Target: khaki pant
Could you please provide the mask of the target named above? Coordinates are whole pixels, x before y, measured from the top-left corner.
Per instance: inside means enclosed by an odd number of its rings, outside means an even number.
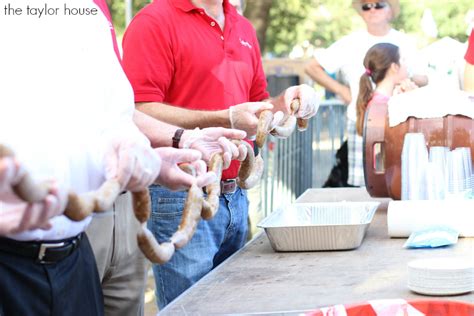
[[[89,238],[96,259],[99,275],[101,280],[104,300],[105,314],[113,316],[120,315],[144,315],[144,294],[146,283],[146,274],[148,267],[148,263],[138,247],[136,237],[139,225],[133,213],[131,194],[127,193],[119,196],[111,212],[96,214],[86,232]]]

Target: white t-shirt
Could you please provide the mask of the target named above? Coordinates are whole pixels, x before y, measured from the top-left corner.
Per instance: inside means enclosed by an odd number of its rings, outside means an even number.
[[[341,71],[346,80],[349,84],[351,90],[352,100],[347,109],[347,118],[356,122],[356,104],[359,87],[360,78],[364,71],[363,60],[368,50],[375,44],[385,42],[399,46],[401,54],[407,60],[410,71],[419,63],[415,60],[416,56],[416,46],[415,41],[405,34],[392,29],[384,36],[376,36],[372,35],[365,30],[356,31],[344,37],[337,41],[325,50],[317,51],[315,57],[323,68],[330,73]]]
[[[34,0],[35,7],[57,7],[60,14],[42,17],[25,15],[17,16],[3,16],[0,20],[0,38],[2,45],[0,52],[0,142],[9,146],[15,151],[17,157],[37,180],[54,179],[74,192],[81,193],[97,189],[104,180],[103,156],[111,139],[125,135],[139,143],[150,144],[133,123],[134,100],[133,92],[114,51],[110,25],[100,9],[90,0],[56,0],[40,1]],[[80,222],[73,222],[62,215],[51,219],[53,226],[50,230],[34,230],[8,237],[20,240],[56,240],[70,237],[84,231],[90,221],[90,217]],[[65,3],[72,7],[97,8],[99,14],[92,16],[63,16],[62,11]],[[16,7],[33,6],[31,1],[18,0],[11,2]],[[0,2],[3,9],[4,0]]]

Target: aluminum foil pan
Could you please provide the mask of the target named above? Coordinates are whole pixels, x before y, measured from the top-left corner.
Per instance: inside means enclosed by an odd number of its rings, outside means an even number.
[[[302,203],[292,204],[286,207],[278,209],[272,213],[258,224],[258,227],[264,228],[272,246],[275,251],[313,251],[336,250],[353,249],[360,246],[377,208],[380,202],[347,202],[310,203]]]

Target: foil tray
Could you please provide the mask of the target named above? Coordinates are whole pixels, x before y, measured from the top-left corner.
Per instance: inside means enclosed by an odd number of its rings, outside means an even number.
[[[318,251],[354,249],[360,246],[380,202],[347,202],[304,203],[298,203],[283,207],[276,210],[260,222],[257,226],[264,229],[270,241],[271,245],[275,251]]]

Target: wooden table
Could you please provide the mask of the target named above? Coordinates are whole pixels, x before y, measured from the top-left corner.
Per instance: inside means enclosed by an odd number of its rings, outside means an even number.
[[[162,311],[159,315],[201,315],[239,313],[239,314],[278,313],[314,310],[320,307],[342,304],[361,303],[369,300],[398,298],[409,299],[432,299],[457,300],[474,303],[474,294],[433,298],[412,293],[407,287],[407,263],[413,259],[462,255],[474,255],[474,238],[463,238],[453,247],[430,249],[407,250],[401,247],[407,239],[390,239],[387,234],[386,213],[388,199],[379,199],[382,203],[377,212],[362,244],[358,249],[346,251],[278,253],[273,250],[265,233],[261,233],[243,248],[185,292]],[[301,202],[330,201],[361,201],[372,200],[364,189],[344,188],[340,189],[309,189],[296,201]]]

